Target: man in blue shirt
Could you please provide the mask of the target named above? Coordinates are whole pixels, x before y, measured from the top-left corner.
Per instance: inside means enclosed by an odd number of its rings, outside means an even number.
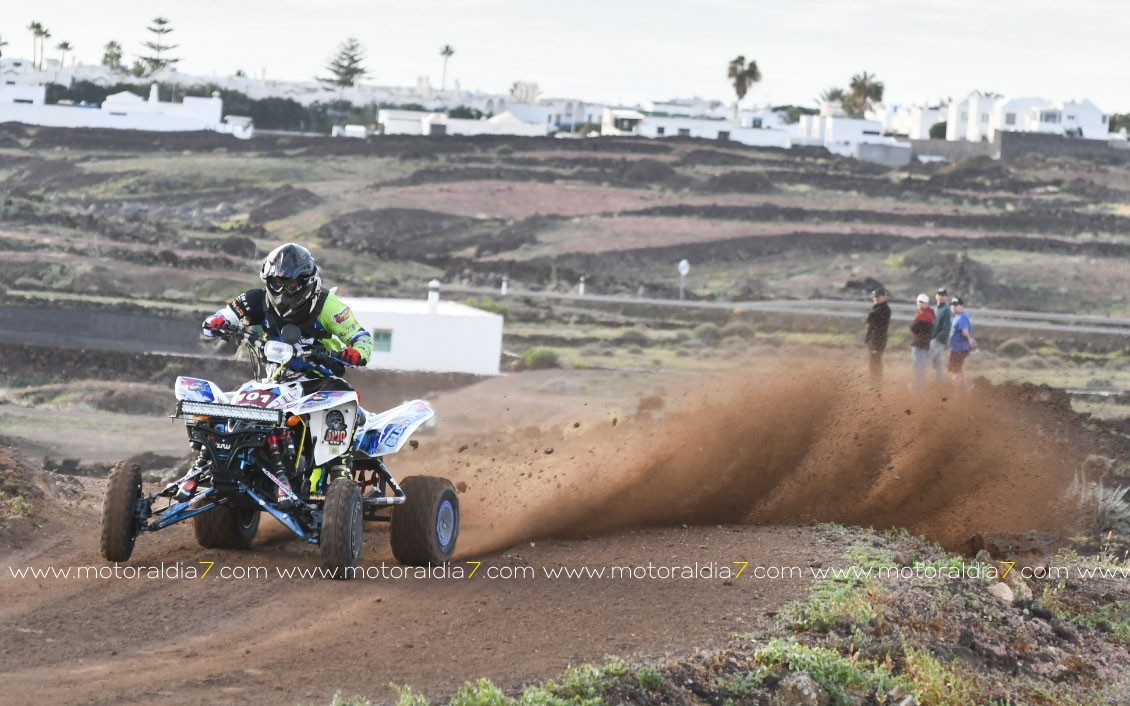
[[[954,297],[951,301],[951,305],[954,315],[950,340],[950,353],[948,361],[948,369],[954,376],[956,384],[964,391],[965,387],[964,362],[976,344],[972,334],[971,321],[962,301],[959,297]]]

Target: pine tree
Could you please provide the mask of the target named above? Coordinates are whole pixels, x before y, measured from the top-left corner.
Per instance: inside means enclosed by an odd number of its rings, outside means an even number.
[[[325,68],[330,72],[331,76],[327,78],[321,78],[317,80],[330,85],[340,87],[351,87],[357,84],[359,80],[370,72],[361,64],[364,60],[364,49],[358,40],[354,37],[349,37],[339,45],[336,55],[330,59]]]
[[[140,61],[144,64],[148,75],[152,75],[163,69],[178,63],[180,59],[167,56],[167,52],[176,49],[179,45],[168,44],[168,35],[174,31],[168,19],[163,17],[157,17],[152,20],[152,24],[146,28],[153,34],[153,39],[142,44],[153,54],[139,57]]]

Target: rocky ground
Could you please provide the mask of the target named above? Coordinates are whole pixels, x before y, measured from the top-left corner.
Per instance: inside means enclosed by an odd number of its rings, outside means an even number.
[[[528,579],[375,579],[344,584],[271,575],[280,567],[313,568],[317,556],[272,524],[246,553],[200,549],[186,526],[143,537],[129,566],[139,572],[179,562],[181,577],[29,578],[12,572],[97,566],[98,507],[104,480],[34,471],[5,448],[5,608],[0,615],[10,640],[0,653],[5,682],[47,698],[82,703],[246,701],[267,690],[288,702],[314,702],[336,692],[381,702],[426,697],[458,703],[503,703],[496,690],[529,703],[744,703],[847,704],[1116,703],[1126,694],[1128,601],[1125,516],[1099,513],[1095,482],[1125,482],[1126,468],[1097,454],[1124,452],[1125,437],[1076,415],[1062,394],[1042,387],[986,387],[963,396],[910,394],[901,383],[868,393],[866,381],[802,355],[784,371],[774,362],[749,361],[741,373],[685,378],[604,371],[548,371],[514,375],[430,395],[442,423],[391,464],[396,474],[441,474],[457,483],[465,522],[455,566],[534,571]],[[278,664],[294,657],[294,646],[362,655],[364,663],[279,674]],[[362,565],[393,567],[382,528],[368,528]],[[266,573],[253,578],[185,577],[186,566],[202,571],[203,563]],[[609,570],[617,565],[640,572],[628,579],[546,574],[553,570]],[[1020,572],[1048,566],[1074,573],[1021,581]],[[194,670],[175,679],[151,679],[189,659]],[[946,440],[965,433],[960,455],[942,453]],[[197,607],[187,623],[174,617],[185,602]],[[328,601],[333,610],[298,608]],[[262,596],[287,595],[282,607]],[[1109,576],[1080,574],[1101,567]],[[877,533],[846,525],[887,528]]]

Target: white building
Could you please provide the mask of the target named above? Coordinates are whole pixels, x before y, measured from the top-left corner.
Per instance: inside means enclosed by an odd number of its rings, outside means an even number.
[[[185,97],[181,103],[159,102],[156,84],[152,85],[148,100],[134,93],[122,92],[108,96],[100,107],[90,106],[51,105],[45,103],[46,87],[16,84],[10,85],[0,85],[0,122],[13,122],[50,127],[131,129],[166,132],[207,130],[231,134],[241,138],[250,138],[253,128],[247,120],[224,121],[222,116],[223,102],[216,93],[211,97]]]
[[[790,133],[783,129],[755,127],[746,127],[728,120],[656,115],[633,109],[605,108],[602,115],[601,136],[637,136],[650,138],[685,137],[734,142],[750,146],[787,148],[791,146]]]
[[[450,301],[436,301],[368,298],[350,298],[350,304],[360,323],[374,335],[374,352],[369,366],[378,369],[410,371],[448,372],[490,375],[498,375],[502,351],[503,320],[502,316]]]
[[[955,101],[949,106],[947,118],[947,140],[992,141],[996,132],[1031,132],[1071,136],[1102,140],[1109,140],[1109,117],[1087,98],[1080,101],[1052,101],[1037,97],[1002,97],[975,92],[960,101]]]
[[[426,111],[416,111],[381,109],[377,114],[378,133],[388,135],[423,135],[423,121],[432,114]]]
[[[857,157],[858,145],[863,144],[895,146],[901,144],[891,137],[884,137],[881,123],[877,121],[829,115],[806,115],[800,117],[795,129],[794,144],[822,146],[834,154],[846,157]]]
[[[947,120],[948,107],[907,106],[896,104],[887,105],[881,103],[875,105],[865,116],[881,123],[883,134],[904,136],[912,140],[920,140],[929,139],[930,130],[934,125]]]

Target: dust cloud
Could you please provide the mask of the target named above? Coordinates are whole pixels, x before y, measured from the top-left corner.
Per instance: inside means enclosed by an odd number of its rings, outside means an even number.
[[[688,379],[662,399],[644,398],[635,414],[590,416],[560,428],[517,430],[475,451],[478,457],[491,456],[489,467],[476,475],[475,490],[465,498],[467,526],[461,553],[489,551],[544,536],[583,536],[622,528],[682,524],[800,524],[817,521],[883,528],[902,527],[959,550],[974,533],[985,531],[1063,530],[1071,520],[1062,500],[1080,454],[1052,433],[1058,420],[1046,410],[995,387],[961,393],[947,385],[912,392],[904,379],[893,379],[876,390],[864,375],[833,364],[808,361],[761,366],[743,372]]]

